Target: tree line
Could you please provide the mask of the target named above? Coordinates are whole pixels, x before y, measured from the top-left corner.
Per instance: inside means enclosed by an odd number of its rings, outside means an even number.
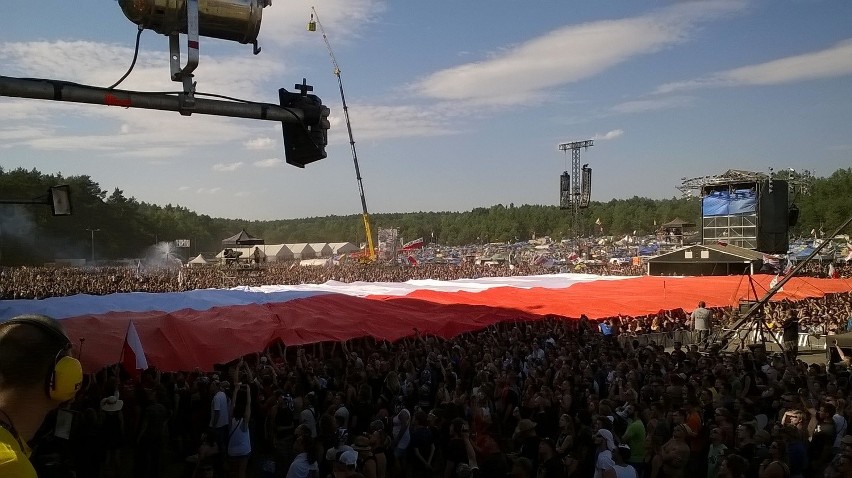
[[[108,193],[87,175],[67,176],[22,169],[5,170],[0,166],[0,200],[25,199],[44,194],[52,185],[69,184],[72,190],[73,216],[53,217],[49,207],[0,204],[0,265],[36,265],[62,258],[92,258],[92,240],[96,260],[144,257],[157,251],[156,244],[188,238],[192,247],[178,251],[183,256],[220,252],[222,240],[244,229],[270,244],[306,242],[365,242],[361,215],[334,216],[260,221],[210,217],[177,205],[168,204],[164,206],[139,201],[117,188]],[[449,211],[376,214],[371,215],[374,232],[379,228],[398,228],[404,241],[423,237],[425,241],[449,245],[522,241],[547,235],[557,240],[574,236],[572,212],[548,205],[497,205],[460,212]],[[615,236],[652,234],[659,226],[676,218],[700,225],[701,218],[700,201],[695,198],[650,199],[635,196],[628,199],[613,199],[606,202],[593,201],[582,213],[580,228],[582,235],[610,235]],[[793,198],[800,211],[799,221],[791,230],[792,236],[809,236],[812,230],[828,234],[852,214],[852,168],[838,170],[827,177],[815,177],[809,194]]]

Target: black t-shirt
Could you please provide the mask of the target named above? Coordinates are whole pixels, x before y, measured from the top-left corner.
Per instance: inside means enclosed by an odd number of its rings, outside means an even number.
[[[536,436],[531,436],[533,437],[528,437],[523,440],[519,453],[520,456],[527,458],[533,463],[534,467],[537,466],[538,460],[538,454],[540,439],[540,437]]]
[[[741,446],[741,447],[737,448],[735,453],[740,456],[750,461],[755,457],[756,451],[756,445],[752,443],[748,443]]]
[[[798,339],[799,327],[799,320],[794,318],[787,321],[783,324],[783,332],[782,336],[784,341],[794,341]]]
[[[452,462],[456,466],[461,463],[468,463],[467,452],[464,442],[461,438],[451,438],[447,444],[446,457],[447,462]]]
[[[420,460],[413,456],[414,449],[416,449],[424,460],[428,460],[431,447],[434,443],[434,439],[431,430],[425,427],[418,427],[414,429],[411,439],[410,449],[412,453],[411,461],[416,469],[423,469],[424,467]]]
[[[555,456],[540,464],[538,471],[537,478],[563,478],[565,475],[564,465],[558,456]]]
[[[558,433],[558,416],[556,411],[551,407],[546,407],[545,409],[536,411],[531,418],[535,422],[537,423],[537,433],[541,435],[542,437],[555,438]]]

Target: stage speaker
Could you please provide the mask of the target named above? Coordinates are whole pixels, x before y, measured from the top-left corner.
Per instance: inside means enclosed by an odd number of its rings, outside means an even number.
[[[758,203],[758,215],[757,250],[764,253],[781,254],[787,254],[789,247],[789,233],[790,210],[788,206],[788,181],[778,180],[767,180],[760,184]]]
[[[560,209],[568,209],[572,208],[571,187],[571,181],[569,173],[565,170],[560,177]]]
[[[788,220],[788,224],[790,228],[795,227],[798,221],[800,214],[800,210],[794,203],[789,210]]]
[[[745,300],[740,300],[739,307],[739,312],[741,316],[748,312],[753,305],[757,303],[757,301]]]

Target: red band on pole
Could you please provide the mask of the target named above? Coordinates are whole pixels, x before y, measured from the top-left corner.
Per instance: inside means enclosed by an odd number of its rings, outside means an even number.
[[[111,94],[105,94],[104,97],[104,104],[112,106],[131,107],[131,99],[122,99],[115,96]]]

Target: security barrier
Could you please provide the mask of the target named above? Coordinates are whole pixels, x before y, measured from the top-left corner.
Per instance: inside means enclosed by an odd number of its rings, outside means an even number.
[[[672,348],[677,341],[686,346],[698,343],[698,335],[695,331],[678,330],[669,332],[634,335],[619,335],[617,339],[623,347],[636,341],[640,348],[652,344],[666,348]],[[759,331],[754,328],[737,330],[732,339],[733,343],[744,345],[749,345],[759,343],[783,343],[781,331]],[[798,346],[799,351],[808,351],[825,350],[827,342],[825,334],[809,332],[799,333]],[[730,333],[732,329],[721,329],[722,334]],[[711,334],[711,338],[716,335],[714,330]]]
[[[633,342],[634,340],[638,342],[640,348],[652,344],[658,346],[662,346],[666,348],[670,348],[674,346],[675,342],[679,342],[685,346],[693,343],[693,335],[698,336],[694,332],[685,330],[678,330],[669,332],[634,335],[620,335],[618,338],[619,343],[624,346]]]

